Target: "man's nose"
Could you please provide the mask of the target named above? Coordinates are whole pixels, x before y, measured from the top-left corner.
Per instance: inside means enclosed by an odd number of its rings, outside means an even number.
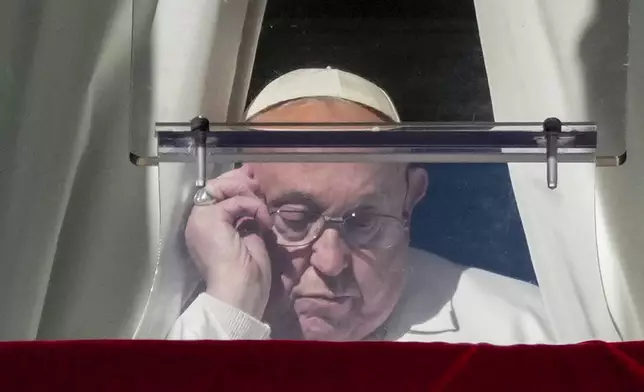
[[[339,275],[344,269],[348,267],[351,260],[351,250],[342,237],[337,229],[326,229],[314,243],[312,247],[311,264],[318,271],[326,276],[335,277]]]

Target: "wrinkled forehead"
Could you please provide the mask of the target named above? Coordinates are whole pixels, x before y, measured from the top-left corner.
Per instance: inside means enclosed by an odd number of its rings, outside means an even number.
[[[307,201],[322,208],[331,208],[335,207],[339,209],[359,207],[364,204],[376,206],[383,206],[400,198],[404,193],[406,188],[405,179],[405,166],[397,164],[352,163],[253,163],[253,173],[266,197],[269,204],[277,206],[282,204]]]

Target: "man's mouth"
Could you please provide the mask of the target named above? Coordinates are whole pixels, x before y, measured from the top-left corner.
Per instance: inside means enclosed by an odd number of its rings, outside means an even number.
[[[332,302],[340,302],[352,297],[349,295],[338,295],[323,293],[312,293],[310,294],[298,294],[294,295],[294,300],[297,300],[301,298],[324,300]]]
[[[310,294],[312,295],[299,295],[294,297],[294,308],[297,314],[301,316],[314,316],[333,319],[343,316],[350,313],[353,303],[353,298],[355,297],[345,295]]]

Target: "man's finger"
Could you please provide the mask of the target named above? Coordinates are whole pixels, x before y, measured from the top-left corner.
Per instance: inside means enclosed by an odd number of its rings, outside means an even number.
[[[237,179],[220,177],[215,179],[208,181],[205,186],[206,191],[218,202],[237,196],[254,197],[259,197],[259,187],[257,183],[249,179],[245,181]]]
[[[213,213],[218,220],[223,220],[233,226],[239,219],[246,217],[256,220],[260,223],[267,229],[272,227],[272,219],[265,204],[256,197],[237,196],[237,197],[229,198],[213,206],[217,211]]]

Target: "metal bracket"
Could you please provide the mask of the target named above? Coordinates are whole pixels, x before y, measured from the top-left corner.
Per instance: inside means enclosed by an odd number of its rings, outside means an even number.
[[[210,123],[208,119],[202,116],[199,116],[192,119],[190,123],[190,131],[198,133],[195,138],[196,142],[197,168],[197,174],[196,187],[201,188],[205,186],[207,178],[206,177],[206,153],[207,155],[206,146],[207,134],[210,129]]]
[[[550,189],[556,189],[558,184],[558,141],[562,131],[562,122],[557,118],[547,118],[543,124],[543,129],[546,134],[546,156],[547,184]]]

